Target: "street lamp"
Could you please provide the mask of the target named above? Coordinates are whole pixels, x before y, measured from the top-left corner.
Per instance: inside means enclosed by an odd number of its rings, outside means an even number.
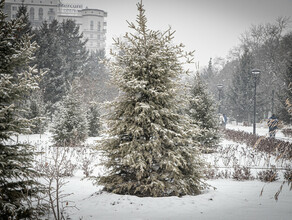
[[[219,94],[219,113],[221,113],[221,92],[223,88],[223,85],[222,84],[218,84],[217,86]]]
[[[272,109],[271,113],[274,114],[274,90],[272,90]]]
[[[258,69],[252,69],[251,72],[254,76],[254,112],[253,127],[253,133],[255,136],[256,132],[256,93],[257,79],[256,81],[257,76],[262,72]]]

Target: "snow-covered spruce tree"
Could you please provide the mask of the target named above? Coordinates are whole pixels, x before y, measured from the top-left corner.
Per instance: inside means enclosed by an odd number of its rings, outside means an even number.
[[[80,90],[78,86],[78,79],[75,79],[69,93],[64,99],[61,103],[59,111],[55,119],[54,124],[52,131],[55,145],[60,146],[76,146],[82,143],[86,139],[88,132],[88,127],[86,118],[86,114],[82,108],[82,105],[78,95],[79,95]]]
[[[52,113],[55,109],[53,108],[55,103],[60,102],[66,94],[66,85],[65,78],[62,66],[65,66],[63,60],[63,55],[61,49],[62,42],[60,42],[59,29],[59,24],[55,19],[49,24],[45,21],[39,29],[34,30],[34,40],[38,43],[39,47],[36,52],[36,56],[35,63],[40,70],[42,69],[47,71],[47,73],[42,80],[40,84],[41,89],[43,92],[43,96],[44,102],[49,104],[47,110]]]
[[[48,23],[45,21],[40,28],[34,31],[34,40],[38,43],[39,47],[36,53],[35,63],[39,69],[42,69],[47,71],[40,85],[43,92],[44,103],[46,104],[48,113],[52,116],[59,102],[66,96],[75,77],[79,77],[85,73],[84,71],[87,61],[88,53],[85,46],[86,41],[82,41],[83,35],[79,33],[79,26],[72,20],[67,20],[60,23],[56,20],[51,21],[53,22]]]
[[[39,76],[35,74],[34,69],[28,66],[29,61],[31,60],[36,48],[36,44],[30,42],[30,35],[24,34],[17,38],[19,32],[24,26],[23,19],[16,19],[9,21],[5,21],[6,15],[3,13],[4,1],[0,0],[0,219],[33,219],[41,211],[40,207],[32,206],[33,199],[37,199],[39,194],[43,189],[42,185],[37,182],[36,178],[38,174],[33,168],[33,160],[34,152],[32,146],[25,144],[19,144],[11,139],[12,136],[27,132],[31,122],[21,117],[23,109],[20,109],[21,103],[25,96],[38,87],[37,81]],[[18,72],[21,68],[22,72]]]
[[[31,120],[31,125],[30,129],[32,133],[37,134],[42,134],[46,131],[45,130],[48,120],[45,113],[45,104],[44,104],[42,95],[40,91],[35,91],[29,95],[29,97],[24,106],[28,109],[27,110],[25,114],[25,118]]]
[[[27,109],[27,111],[22,115],[26,118],[31,120],[32,118],[32,125],[29,129],[34,133],[43,133],[45,125],[44,108],[43,109],[44,105],[42,98],[41,92],[39,91],[34,91],[29,94],[28,94],[25,103],[24,101],[24,106],[20,106]],[[22,2],[22,4],[18,9],[16,16],[17,19],[21,19],[23,23],[23,27],[18,29],[17,29],[15,37],[20,38],[24,35],[28,34],[29,35],[33,35],[30,21],[29,20],[29,16],[27,10],[27,6],[25,6]]]
[[[154,197],[192,195],[198,194],[206,185],[202,179],[202,168],[203,162],[199,157],[199,151],[192,147],[190,134],[192,130],[187,118],[177,113],[179,108],[178,91],[178,76],[186,72],[183,68],[184,62],[192,62],[188,58],[192,57],[192,53],[184,53],[182,44],[175,46],[172,42],[174,32],[169,30],[165,32],[149,30],[146,26],[146,19],[142,3],[137,4],[139,13],[137,17],[137,26],[133,23],[129,23],[129,27],[133,30],[133,34],[126,33],[124,41],[116,40],[115,44],[119,52],[111,54],[116,58],[108,63],[112,76],[112,81],[120,88],[120,96],[110,104],[108,118],[108,132],[109,138],[100,146],[105,158],[103,165],[108,169],[108,173],[98,178],[97,183],[104,186],[104,190],[119,194],[128,194],[140,196],[150,196]]]
[[[197,73],[194,79],[194,84],[191,89],[190,94],[191,98],[190,100],[189,109],[187,110],[188,114],[193,121],[194,124],[198,126],[201,130],[201,134],[194,137],[200,143],[202,150],[206,150],[214,147],[218,142],[220,137],[219,134],[218,120],[216,115],[216,111],[213,98],[209,95],[206,87],[199,75],[199,73]]]
[[[19,7],[15,18],[22,19],[23,24],[24,23],[22,28],[17,30],[16,33],[16,37],[19,38],[23,36],[24,34],[28,34],[31,35],[32,33],[32,29],[31,24],[29,20],[29,14],[28,16],[27,5],[26,7],[22,1],[22,5],[20,6]]]
[[[289,97],[286,101],[287,110],[288,112],[291,116],[292,118],[292,97],[290,100]],[[289,84],[289,88],[292,94],[292,80]]]
[[[88,135],[91,137],[95,137],[99,135],[99,131],[101,126],[100,122],[100,118],[99,107],[98,103],[94,102],[92,103],[90,103],[90,105],[87,111],[88,130]]]

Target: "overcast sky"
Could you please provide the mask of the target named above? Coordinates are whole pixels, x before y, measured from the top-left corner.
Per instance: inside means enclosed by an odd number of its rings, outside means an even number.
[[[292,18],[292,0],[143,0],[143,3],[148,21],[148,28],[155,30],[165,30],[170,26],[176,31],[175,38],[175,43],[183,43],[188,51],[195,50],[195,60],[200,63],[201,67],[208,64],[209,58],[221,57],[225,58],[231,48],[239,44],[239,38],[241,34],[248,30],[251,24],[263,24],[268,22],[273,23],[280,16],[286,16]],[[106,11],[109,15],[106,19],[107,23],[107,47],[111,46],[113,37],[119,37],[124,35],[129,30],[126,20],[131,21],[135,21],[137,13],[136,3],[141,0],[64,0],[61,2],[69,2],[79,4],[83,4],[83,7],[96,8]],[[292,23],[289,28],[292,29]]]

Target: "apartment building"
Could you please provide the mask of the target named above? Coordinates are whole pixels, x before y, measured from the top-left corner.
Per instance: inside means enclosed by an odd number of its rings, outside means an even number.
[[[106,24],[105,18],[107,17],[107,13],[104,11],[99,9],[95,9],[83,8],[83,5],[77,4],[64,3],[60,0],[5,0],[4,12],[8,15],[8,19],[11,19],[15,18],[19,7],[23,4],[27,7],[30,21],[33,27],[37,28],[41,25],[43,21],[51,22],[52,20],[56,19],[60,22],[67,19],[71,19],[75,21],[79,28],[85,39],[88,39],[87,48],[92,51],[103,49],[105,48],[106,30],[107,22]]]

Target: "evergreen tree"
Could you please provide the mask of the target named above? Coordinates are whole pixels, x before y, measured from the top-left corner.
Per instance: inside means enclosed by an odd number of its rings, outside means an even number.
[[[208,78],[212,78],[214,75],[212,62],[212,58],[210,58],[208,65],[207,72],[208,73],[206,73]]]
[[[239,64],[233,76],[231,85],[229,88],[229,94],[228,101],[232,116],[239,121],[250,121],[250,115],[252,112],[253,103],[254,85],[254,80],[251,71],[253,67],[253,60],[252,55],[246,47],[243,53],[239,60]]]
[[[285,69],[281,76],[281,78],[283,82],[280,88],[277,88],[277,94],[281,104],[277,106],[277,116],[282,120],[287,123],[289,123],[292,121],[291,114],[288,113],[286,106],[286,101],[287,99],[292,100],[292,94],[291,87],[289,87],[291,82],[292,82],[292,52],[291,54],[292,46],[292,32],[289,33],[283,37],[281,44],[282,49],[283,53],[283,57],[285,58]]]
[[[69,88],[75,78],[75,77],[79,77],[83,74],[87,61],[88,56],[88,52],[85,46],[87,41],[83,41],[83,34],[79,34],[79,26],[72,20],[66,20],[59,24],[58,35],[60,39],[61,44],[61,55],[63,59],[63,63],[61,69],[65,78],[67,92]]]
[[[213,58],[210,58],[208,63],[208,67],[204,69],[202,76],[202,79],[206,82],[210,83],[210,82],[215,76],[213,68],[212,59]]]
[[[286,105],[288,113],[291,115],[292,118],[292,98],[288,98],[286,101]],[[292,94],[292,80],[289,84],[289,88]]]
[[[88,60],[86,67],[87,76],[88,75],[99,75],[99,77],[105,77],[105,67],[103,61],[106,57],[105,56],[105,51],[103,48],[102,50],[92,51],[90,52]]]
[[[41,83],[41,87],[43,94],[44,102],[51,106],[55,103],[61,101],[62,97],[66,95],[66,86],[64,72],[61,71],[63,64],[63,59],[61,51],[61,43],[58,30],[59,26],[58,22],[55,20],[49,24],[46,22],[43,23],[39,30],[36,30],[34,40],[38,43],[39,47],[36,53],[36,63],[38,68],[47,71]]]
[[[22,109],[20,109],[21,103],[25,95],[37,88],[37,81],[39,76],[35,74],[35,70],[28,65],[35,51],[36,47],[36,43],[30,43],[30,36],[24,33],[21,37],[16,37],[20,30],[26,27],[21,18],[8,21],[4,20],[7,16],[3,13],[4,1],[1,0],[0,5],[0,219],[14,219],[33,218],[40,211],[39,207],[32,206],[32,199],[37,197],[42,187],[36,180],[37,174],[33,169],[33,159],[34,153],[32,145],[20,144],[12,140],[12,136],[27,132],[30,125],[29,121],[21,117]],[[22,72],[18,72],[21,68]]]
[[[52,131],[55,144],[59,146],[76,146],[82,143],[86,139],[88,132],[88,127],[85,113],[81,107],[81,102],[78,98],[80,90],[79,89],[76,81],[73,82],[72,88],[68,95],[64,99],[62,103],[55,119],[55,124]]]
[[[19,7],[16,16],[16,18],[21,19],[24,25],[22,28],[17,30],[16,33],[17,38],[21,38],[23,35],[27,34],[31,35],[32,34],[32,30],[30,21],[29,20],[29,16],[27,10],[27,6],[26,6],[22,3],[21,7],[20,5]]]
[[[107,174],[97,179],[98,183],[104,186],[104,190],[115,193],[143,196],[177,196],[198,194],[205,185],[202,181],[202,165],[197,148],[193,148],[189,132],[193,131],[185,117],[177,113],[181,103],[178,98],[178,77],[184,73],[182,58],[189,58],[188,54],[183,54],[183,45],[174,46],[172,42],[174,32],[169,31],[163,32],[149,30],[146,26],[146,20],[142,3],[137,4],[139,13],[137,17],[137,25],[129,22],[129,27],[136,33],[132,34],[126,33],[124,41],[116,40],[115,44],[119,52],[111,54],[116,58],[108,64],[112,75],[113,83],[119,87],[120,91],[119,97],[109,105],[108,126],[109,137],[101,146],[105,158],[104,165],[109,169]]]
[[[44,100],[52,113],[55,109],[54,104],[62,100],[62,99],[68,92],[75,77],[79,77],[83,74],[85,65],[86,65],[88,53],[85,47],[86,42],[82,41],[82,34],[79,34],[79,28],[73,20],[67,20],[59,23],[56,19],[49,24],[46,22],[43,23],[40,29],[35,31],[35,39],[39,46],[39,48],[36,54],[36,63],[39,69],[46,69],[47,73],[44,78],[41,84],[41,87],[44,93]]]
[[[32,121],[32,125],[29,129],[34,133],[42,133],[44,129],[45,124],[44,123],[44,108],[43,110],[44,105],[40,91],[33,91],[33,92],[29,94],[25,97],[25,101],[22,107],[22,108],[26,108],[28,110],[22,116]],[[27,10],[27,6],[25,6],[22,2],[22,4],[18,9],[16,16],[17,19],[21,19],[23,23],[23,27],[16,30],[16,38],[20,38],[26,34],[31,35],[33,34],[31,24],[29,20],[29,16]]]
[[[192,118],[194,122],[201,130],[202,135],[195,137],[200,143],[203,148],[210,148],[215,147],[219,140],[219,133],[218,120],[216,114],[216,110],[214,105],[214,101],[208,93],[205,85],[202,81],[198,73],[197,73],[195,78],[194,85],[191,90],[191,96],[190,105],[188,111],[189,116]]]
[[[35,91],[29,95],[29,97],[24,106],[27,108],[27,111],[24,117],[30,120],[31,120],[32,124],[30,128],[31,132],[35,134],[43,134],[45,130],[45,128],[47,124],[47,120],[45,110],[45,105],[43,101],[42,95],[40,91]]]
[[[100,123],[100,118],[99,107],[97,103],[91,103],[87,112],[88,129],[89,133],[88,133],[90,137],[95,137],[99,135],[99,131],[101,126]]]

